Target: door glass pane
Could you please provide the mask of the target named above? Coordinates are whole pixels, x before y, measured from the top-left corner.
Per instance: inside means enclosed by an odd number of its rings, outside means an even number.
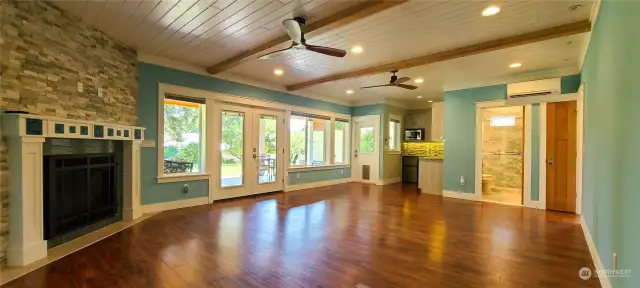
[[[360,145],[359,143],[360,149],[360,153],[364,153],[373,152],[374,150],[374,128],[372,127],[362,127],[361,126],[359,136],[360,134]]]
[[[259,153],[258,158],[258,182],[261,183],[276,182],[276,152],[278,147],[276,142],[277,128],[277,117],[266,115],[261,115],[259,119],[258,140]]]
[[[221,153],[222,164],[221,165],[221,186],[224,187],[243,185],[243,178],[244,126],[244,113],[228,111],[222,111],[222,130]]]

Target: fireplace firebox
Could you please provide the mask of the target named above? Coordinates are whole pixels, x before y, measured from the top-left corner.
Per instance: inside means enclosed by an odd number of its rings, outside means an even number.
[[[107,153],[105,154],[90,154],[56,155],[44,156],[43,169],[44,183],[44,238],[48,240],[115,216],[118,212],[118,197],[117,193],[118,173],[117,153]]]

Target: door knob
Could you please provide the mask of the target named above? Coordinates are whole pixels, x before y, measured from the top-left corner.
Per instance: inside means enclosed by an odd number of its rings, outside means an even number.
[[[256,159],[257,158],[257,154],[253,154],[253,158]]]
[[[549,165],[553,165],[553,159],[551,158],[547,158],[547,164]]]

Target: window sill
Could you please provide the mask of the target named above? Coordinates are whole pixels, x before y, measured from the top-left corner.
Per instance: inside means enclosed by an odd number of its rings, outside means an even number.
[[[349,168],[351,164],[335,164],[337,165],[332,165],[312,166],[305,166],[289,167],[287,170],[290,172],[304,171],[323,170],[337,169],[344,168]]]
[[[177,174],[165,174],[157,177],[158,183],[162,183],[181,182],[199,180],[209,180],[210,178],[210,174],[208,173],[179,173],[181,174],[175,173]]]
[[[402,154],[401,150],[387,150],[387,154],[392,155],[398,155]]]

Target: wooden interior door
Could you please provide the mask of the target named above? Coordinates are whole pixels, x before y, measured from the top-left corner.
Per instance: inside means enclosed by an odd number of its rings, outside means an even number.
[[[577,133],[577,101],[566,101],[566,102],[547,103],[547,136],[546,191],[547,195],[546,200],[546,209],[552,210],[576,213],[576,189]]]

